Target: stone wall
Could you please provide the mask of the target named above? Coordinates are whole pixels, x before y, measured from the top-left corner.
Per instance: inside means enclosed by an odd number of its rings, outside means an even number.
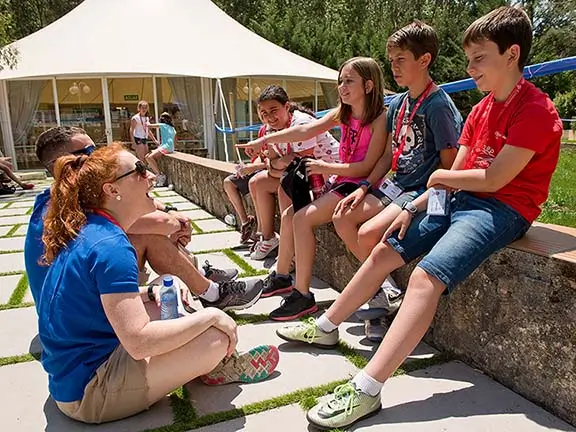
[[[450,352],[493,377],[508,387],[548,409],[576,426],[576,230],[552,226],[540,225],[532,229],[526,238],[494,255],[473,273],[450,297],[443,298],[431,329],[426,336],[427,341],[441,350]],[[191,155],[176,154],[162,159],[162,166],[177,191],[220,218],[233,211],[222,189],[222,180],[233,171],[233,164],[199,158]],[[343,289],[358,267],[358,262],[348,253],[332,227],[328,225],[317,230],[318,241],[315,274],[339,290]],[[413,264],[397,271],[394,275],[399,284],[406,286]]]

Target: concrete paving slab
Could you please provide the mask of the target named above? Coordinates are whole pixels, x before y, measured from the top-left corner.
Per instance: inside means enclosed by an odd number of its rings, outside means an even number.
[[[24,258],[24,253],[12,253],[10,254],[6,254],[0,255],[0,273],[10,272],[17,271],[25,271]]]
[[[2,418],[2,430],[8,431],[29,432],[45,431],[50,432],[138,432],[171,424],[173,420],[169,399],[165,398],[145,412],[127,419],[97,426],[84,424],[70,419],[61,413],[53,400],[49,397],[47,380],[47,376],[39,362],[32,362],[0,367],[0,382],[2,382],[2,392],[0,392],[0,414]]]
[[[210,219],[206,220],[200,220],[195,222],[198,226],[200,228],[205,232],[216,231],[226,230],[235,231],[234,229],[223,222],[217,219]]]
[[[190,202],[183,202],[181,203],[176,203],[178,204],[174,206],[178,208],[178,211],[183,211],[196,210],[201,208]]]
[[[172,191],[167,188],[163,189],[165,190],[159,190],[155,189],[154,191],[158,194],[158,198],[163,198],[176,196],[179,197],[181,196],[176,192],[172,190]]]
[[[336,351],[311,348],[304,351],[299,347],[294,347],[284,343],[275,335],[275,330],[285,324],[281,323],[260,323],[252,325],[246,325],[239,327],[239,340],[238,349],[242,351],[261,344],[269,344],[278,345],[280,352],[280,362],[277,370],[269,380],[254,384],[229,385],[218,387],[209,387],[195,381],[187,385],[193,405],[199,415],[221,411],[225,411],[252,403],[265,400],[301,389],[328,383],[336,380],[348,378],[356,373],[357,369]]]
[[[383,410],[376,416],[358,423],[352,430],[359,431],[415,432],[426,431],[460,432],[511,431],[533,432],[546,431],[575,431],[576,429],[481,373],[460,362],[451,362],[390,379],[383,388],[382,395]]]
[[[277,251],[273,252],[270,257],[268,257],[263,260],[254,260],[250,258],[250,254],[249,247],[235,249],[233,250],[252,267],[257,270],[265,270],[270,271],[275,264],[277,260]]]
[[[7,304],[12,294],[18,283],[22,277],[22,275],[12,275],[0,277],[0,304]]]
[[[229,268],[237,269],[240,273],[243,270],[238,266],[224,254],[220,252],[215,252],[213,253],[196,255],[200,266],[203,266],[207,259],[213,267],[221,269],[231,269]]]
[[[308,430],[308,423],[305,417],[304,412],[299,405],[290,405],[287,406],[232,420],[201,428],[190,432],[227,432],[236,431],[265,432],[276,429],[285,432],[300,432]]]
[[[181,213],[187,216],[191,219],[193,220],[202,219],[213,218],[213,215],[199,208],[198,209],[181,211]]]
[[[37,335],[38,333],[36,308],[32,307],[22,308],[0,311],[0,341],[3,341],[0,345],[0,357],[6,357],[25,354],[31,352],[40,352]]]
[[[4,236],[11,230],[13,226],[0,226],[0,237],[3,236]]]
[[[27,233],[28,228],[28,224],[24,225],[22,225],[12,234],[16,236],[21,235],[25,236]]]
[[[30,215],[27,215],[23,216],[15,216],[1,217],[0,220],[0,226],[10,225],[21,224],[28,224],[30,219]]]
[[[30,201],[29,200],[25,201],[17,201],[11,204],[11,206],[7,209],[21,209],[23,208],[29,210],[27,209],[33,208],[34,201]]]
[[[22,301],[24,303],[35,303],[30,290],[29,285],[28,288],[26,291]]]
[[[239,236],[237,232],[225,232],[221,233],[209,234],[192,235],[192,241],[187,245],[187,249],[191,251],[191,252],[207,250],[219,250],[233,247],[239,243]]]
[[[16,207],[9,207],[11,208],[4,209],[0,209],[0,221],[2,221],[2,218],[7,216],[24,215],[25,215],[28,210],[28,208]]]
[[[191,202],[186,198],[181,196],[176,194],[177,195],[166,197],[161,197],[155,198],[159,201],[166,204],[167,203],[177,204],[180,203]]]
[[[8,237],[4,238],[0,238],[0,251],[23,250],[24,250],[24,242],[25,238],[23,237]]]

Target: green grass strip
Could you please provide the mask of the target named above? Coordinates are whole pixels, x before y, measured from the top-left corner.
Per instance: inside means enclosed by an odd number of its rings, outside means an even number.
[[[13,309],[26,308],[35,306],[34,303],[30,302],[26,302],[28,303],[23,303],[15,305],[10,304],[6,304],[0,305],[0,311]]]
[[[185,386],[182,386],[170,394],[171,405],[173,414],[174,422],[177,423],[187,424],[196,421],[198,417],[193,407],[189,398],[189,394]]]
[[[25,252],[22,250],[8,250],[4,251],[0,251],[0,255],[10,254],[17,253]]]
[[[23,214],[10,214],[6,215],[1,215],[0,218],[0,222],[2,221],[2,217],[3,218],[13,217],[24,216]]]
[[[18,230],[18,229],[22,226],[27,224],[18,223],[20,224],[14,224],[12,228],[6,233],[5,237],[10,237],[14,235]]]
[[[26,273],[23,271],[10,271],[8,272],[0,272],[0,277],[5,276],[20,275]]]
[[[337,350],[351,363],[359,369],[363,369],[367,365],[368,361],[366,358],[357,352],[348,344],[341,340],[338,343]]]
[[[222,230],[208,231],[204,231],[192,234],[194,235],[198,235],[213,234],[229,232],[235,232],[235,229],[220,229]],[[192,223],[194,221],[191,221],[191,225]],[[193,225],[196,226],[196,224]]]
[[[1,208],[3,209],[7,209],[14,203],[12,202],[8,202]]]
[[[154,196],[154,197],[159,198],[162,196],[156,191],[152,191],[152,192]]]
[[[223,249],[221,252],[223,253],[232,261],[242,270],[238,277],[240,278],[258,276],[263,275],[267,275],[269,272],[266,270],[256,270],[245,261],[237,254],[233,250],[229,249]]]
[[[269,314],[259,314],[239,315],[232,311],[228,311],[227,314],[232,318],[233,318],[237,325],[242,326],[240,325],[255,324],[264,322],[269,320]]]
[[[196,221],[190,220],[190,222],[189,222],[191,226],[194,230],[194,235],[201,234],[205,233],[204,232],[195,222]]]
[[[28,215],[31,215],[32,214],[34,209],[33,208],[34,207],[29,208],[28,211],[24,214]]]
[[[0,357],[0,367],[15,364],[29,362],[37,360],[39,361],[41,354],[39,353],[28,353],[28,354],[6,357]]]
[[[203,218],[195,219],[195,221],[215,220],[218,220],[218,218],[214,217],[205,217]],[[189,211],[200,210],[200,208],[194,208],[196,209],[192,209],[182,210],[185,211]]]
[[[28,280],[27,274],[24,274],[19,281],[10,298],[7,304],[14,305],[20,305],[23,300],[29,285]]]

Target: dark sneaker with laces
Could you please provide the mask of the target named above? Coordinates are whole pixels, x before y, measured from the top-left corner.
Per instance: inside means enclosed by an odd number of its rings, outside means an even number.
[[[235,310],[240,310],[248,308],[257,302],[261,295],[263,287],[262,281],[254,279],[253,280],[241,281],[229,281],[219,284],[220,298],[214,302],[210,302],[200,297],[200,301],[205,308],[210,307],[214,307],[224,311]]]
[[[250,215],[248,217],[248,221],[241,226],[241,238],[240,243],[242,244],[246,244],[250,242],[251,241],[254,234],[254,231],[256,227],[256,220],[254,216]]]
[[[222,283],[235,280],[239,273],[237,269],[220,269],[214,268],[207,259],[202,267],[205,273],[205,277],[216,283]]]
[[[263,291],[261,297],[264,298],[276,295],[278,295],[292,292],[293,285],[293,281],[291,276],[281,276],[277,275],[276,271],[274,271],[266,277],[263,281]]]
[[[304,316],[317,312],[319,309],[315,302],[314,294],[310,293],[310,298],[303,295],[298,291],[294,289],[290,295],[283,299],[280,307],[270,313],[269,318],[275,321],[285,321],[294,320]]]

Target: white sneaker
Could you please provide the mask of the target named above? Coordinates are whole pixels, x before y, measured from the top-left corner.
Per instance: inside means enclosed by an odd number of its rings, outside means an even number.
[[[253,260],[262,260],[266,258],[270,253],[278,247],[279,243],[279,239],[275,236],[268,240],[263,240],[259,241],[250,256]]]

